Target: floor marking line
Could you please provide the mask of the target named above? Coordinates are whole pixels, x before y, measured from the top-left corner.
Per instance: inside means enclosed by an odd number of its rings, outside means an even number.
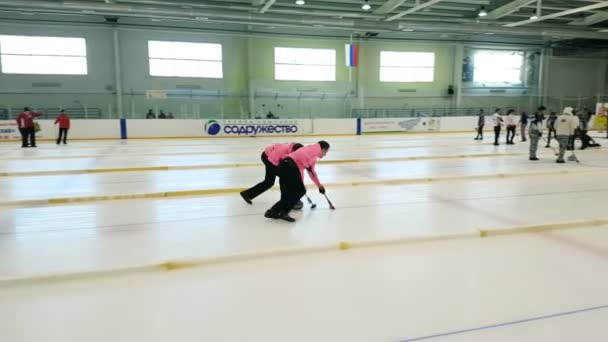
[[[199,222],[203,220],[214,219],[230,219],[261,216],[264,212],[257,212],[255,213],[247,213],[232,215],[208,216],[199,216],[187,218],[172,219],[156,221],[146,221],[130,223],[115,224],[91,227],[66,228],[58,229],[36,230],[19,231],[19,232],[0,230],[0,237],[8,236],[38,234],[93,230],[108,229],[108,233],[131,231],[140,231],[149,228],[117,229],[113,228],[118,227],[145,226],[194,221]],[[429,203],[439,203],[457,201],[474,201],[513,198],[520,198],[535,197],[553,195],[570,195],[593,192],[607,192],[608,188],[602,188],[591,190],[579,190],[557,191],[540,193],[500,196],[489,196],[471,197],[455,198],[451,200],[441,199],[437,200],[422,200],[404,201],[387,203],[362,205],[340,206],[341,210],[348,209],[358,209],[376,207],[387,207],[391,206],[400,207],[410,205]],[[498,219],[515,225],[520,223],[513,220]],[[272,201],[268,202],[260,202],[270,207]],[[321,210],[330,210],[327,208],[318,208],[317,211]],[[277,189],[268,191],[277,191]]]
[[[112,156],[112,158],[131,158],[135,156],[151,157],[164,156],[189,156],[212,155],[220,154],[227,155],[245,155],[260,154],[261,148],[247,150],[243,150],[236,152],[228,150],[212,151],[170,152],[162,152],[154,153],[150,152],[144,153],[137,153],[137,150],[132,153],[122,153]],[[28,156],[28,160],[53,160],[76,159],[88,159],[102,157],[98,154],[75,154],[73,155],[54,155]],[[399,146],[356,147],[356,151],[376,151],[393,150],[397,149],[401,150],[414,149],[428,149],[430,145],[403,145]],[[207,146],[189,145],[163,145],[162,147],[205,147]],[[17,156],[2,158],[5,160],[24,160],[23,156]],[[452,144],[434,144],[431,148],[446,147],[452,147]],[[343,151],[343,147],[339,146],[332,146],[332,153],[339,151]],[[116,147],[132,149],[137,148],[136,146],[118,146]],[[604,150],[607,148],[596,148],[586,153]],[[460,146],[480,146],[477,144],[460,144]],[[96,147],[82,147],[78,149],[97,149]],[[219,144],[213,146],[233,146],[226,144]],[[74,149],[79,147],[70,147]],[[150,148],[145,146],[143,148]]]
[[[608,259],[608,249],[604,249],[600,247],[596,246],[571,238],[561,236],[554,234],[549,233],[551,232],[547,232],[542,235],[543,238],[563,245],[570,248],[597,258]]]
[[[220,264],[233,263],[266,259],[276,257],[305,255],[319,252],[346,251],[355,248],[370,248],[400,245],[453,241],[480,237],[479,232],[471,228],[457,233],[421,235],[408,235],[397,237],[369,240],[332,241],[321,244],[316,244],[307,246],[250,251],[188,259],[178,259],[146,264],[93,270],[67,271],[0,278],[0,287],[4,286],[19,285],[25,283],[67,281],[75,279],[104,277],[137,272],[159,271],[169,271]],[[556,229],[567,229],[584,227],[588,225],[608,224],[608,219],[597,220],[555,223]],[[525,228],[533,228],[539,225],[517,226],[511,228],[515,234],[527,234],[534,231]],[[409,339],[401,342],[409,342]]]
[[[212,169],[252,167],[257,167],[261,164],[257,162],[255,163],[239,163],[217,164],[189,165],[163,166],[152,166],[136,167],[114,168],[84,169],[41,171],[29,171],[7,172],[0,173],[1,177],[18,177],[37,176],[83,174],[96,173],[136,172],[163,171],[190,170],[201,169],[199,170]],[[361,159],[346,159],[321,161],[320,164],[325,165],[361,163],[389,162],[402,161],[414,161],[427,160],[450,159],[473,158],[510,157],[523,155],[526,153],[488,153],[486,154],[450,155],[428,156],[394,157]]]
[[[602,305],[598,306],[580,309],[547,315],[500,323],[484,326],[437,334],[402,340],[398,342],[411,342],[435,339],[441,337],[449,336],[497,328],[527,323],[536,321],[549,319],[559,317],[574,315],[582,313],[601,310],[608,309],[608,305]]]
[[[38,199],[30,200],[17,200],[0,202],[0,207],[13,206],[26,206],[52,204],[52,205],[79,202],[93,202],[113,200],[126,200],[156,198],[169,198],[193,196],[204,196],[228,194],[242,191],[245,188],[239,187],[233,188],[219,188],[199,189],[168,191],[162,192],[130,194],[71,197]],[[497,174],[476,175],[462,176],[406,178],[402,179],[376,180],[367,180],[351,182],[331,183],[326,183],[326,186],[338,187],[351,186],[382,186],[416,184],[435,182],[464,181],[471,181],[493,179],[507,179],[521,177],[529,177],[583,174],[605,172],[604,169],[586,169],[579,171],[562,170],[558,172],[548,173],[544,171],[527,172],[506,174],[501,173]]]

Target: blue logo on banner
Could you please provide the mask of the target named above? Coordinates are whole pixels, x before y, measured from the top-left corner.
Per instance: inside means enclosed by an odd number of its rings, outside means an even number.
[[[221,129],[221,125],[215,120],[209,120],[205,126],[205,128],[206,132],[210,135],[215,135],[219,134]]]
[[[241,121],[237,120],[225,121],[221,124],[215,120],[209,120],[205,125],[205,131],[210,135],[217,135],[222,132],[227,135],[241,135],[254,136],[260,134],[294,134],[298,132],[298,128],[297,121],[281,122],[279,121],[275,122],[271,121],[265,122],[252,122],[247,120]]]

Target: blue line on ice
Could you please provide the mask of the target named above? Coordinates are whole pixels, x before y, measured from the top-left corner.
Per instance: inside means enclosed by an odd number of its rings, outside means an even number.
[[[591,311],[595,311],[599,310],[608,309],[608,305],[598,306],[570,311],[554,314],[530,318],[513,321],[478,327],[437,334],[402,340],[399,342],[410,342],[426,340],[442,337],[473,332],[482,330],[486,330],[495,328],[526,323],[553,318],[578,314]]]

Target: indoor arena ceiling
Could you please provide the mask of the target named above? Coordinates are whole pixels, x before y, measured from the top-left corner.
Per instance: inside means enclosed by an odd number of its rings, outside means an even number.
[[[54,22],[84,22],[163,27],[180,27],[232,32],[283,34],[306,36],[354,36],[372,39],[412,39],[421,38],[471,39],[501,42],[501,37],[541,42],[583,39],[608,40],[608,1],[592,0],[364,0],[210,0],[1,0],[0,5],[0,18],[5,21],[27,19]],[[369,9],[363,8],[367,2]]]

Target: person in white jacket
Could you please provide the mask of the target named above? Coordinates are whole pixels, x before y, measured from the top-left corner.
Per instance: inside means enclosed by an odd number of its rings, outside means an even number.
[[[578,117],[574,116],[572,107],[565,107],[562,115],[558,116],[558,117],[555,123],[555,127],[557,138],[559,145],[559,156],[556,162],[559,163],[565,163],[564,156],[565,152],[567,148],[570,137],[574,135],[575,129],[579,126],[579,121]]]
[[[504,122],[501,116],[501,112],[500,108],[496,108],[495,112],[492,116],[492,120],[494,129],[495,137],[494,145],[497,146],[499,145],[499,140],[500,136],[501,128]]]
[[[513,140],[516,134],[517,121],[517,117],[515,115],[515,110],[511,109],[507,111],[506,121],[505,119],[507,129],[506,140],[506,144],[514,145],[512,144],[514,144]]]

